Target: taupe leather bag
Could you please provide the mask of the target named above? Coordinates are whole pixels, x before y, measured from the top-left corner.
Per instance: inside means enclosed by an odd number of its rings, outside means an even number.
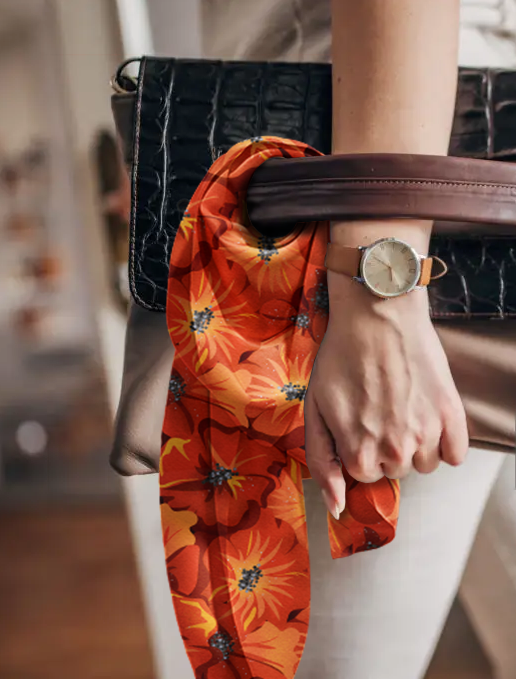
[[[409,217],[435,219],[429,254],[438,256],[448,265],[448,273],[429,285],[430,314],[441,339],[467,413],[471,446],[514,453],[516,400],[516,164],[516,72],[487,69],[460,69],[455,115],[448,158],[388,155],[267,160],[256,170],[248,186],[247,205],[250,220],[269,246],[300,222],[325,219]],[[124,378],[110,463],[121,474],[152,473],[159,468],[161,429],[174,351],[166,328],[165,307],[169,260],[175,234],[191,196],[215,159],[238,141],[265,134],[300,140],[329,155],[331,148],[331,64],[237,62],[196,59],[142,58],[137,81],[124,76],[126,61],[114,78],[113,112],[132,179],[132,204],[129,273],[132,297],[126,343]]]

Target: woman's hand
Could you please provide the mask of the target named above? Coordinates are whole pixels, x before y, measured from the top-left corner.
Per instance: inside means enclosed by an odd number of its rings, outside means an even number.
[[[417,290],[396,299],[378,300],[355,281],[328,271],[330,321],[315,361],[305,400],[305,442],[307,463],[314,479],[339,502],[343,502],[345,486],[339,460],[357,480],[373,482],[385,474],[396,479],[405,475],[413,464],[420,472],[430,472],[438,465],[439,455],[450,464],[459,464],[467,454],[468,438],[465,413],[442,346],[429,317],[427,290]],[[331,0],[332,22],[332,153],[398,153],[447,155],[457,90],[460,0],[360,0]],[[411,220],[368,222],[332,224],[331,241],[350,246],[366,245],[383,236],[395,236],[409,243],[421,254],[428,252],[432,223]]]
[[[419,473],[430,473],[438,467],[441,458],[450,465],[462,464],[467,453],[469,441],[465,411],[452,377],[446,355],[429,316],[427,289],[416,290],[398,298],[383,300],[375,297],[358,283],[349,279],[347,283],[339,282],[339,286],[348,285],[347,294],[337,301],[330,298],[330,317],[326,333],[316,357],[305,399],[305,443],[307,464],[312,476],[322,489],[330,512],[334,501],[342,512],[345,502],[345,484],[340,465],[340,460],[351,476],[361,482],[374,482],[385,476],[393,479],[405,477],[413,466]]]

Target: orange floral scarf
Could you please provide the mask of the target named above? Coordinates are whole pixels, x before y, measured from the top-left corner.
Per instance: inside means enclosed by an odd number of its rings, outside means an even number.
[[[168,575],[178,624],[196,679],[292,679],[300,661],[307,634],[310,606],[310,569],[302,480],[310,477],[304,450],[304,398],[315,358],[327,326],[329,306],[324,261],[329,235],[329,221],[298,224],[292,234],[279,239],[261,236],[249,223],[245,207],[246,188],[255,169],[272,156],[297,157],[322,155],[305,143],[266,135],[238,143],[214,162],[192,197],[178,230],[171,255],[167,305],[168,329],[176,349],[163,428],[160,473],[161,514]],[[337,522],[328,512],[329,546],[333,560],[384,545],[395,537],[399,503],[399,483],[385,478],[373,484],[358,483],[343,469],[347,486],[346,507]]]

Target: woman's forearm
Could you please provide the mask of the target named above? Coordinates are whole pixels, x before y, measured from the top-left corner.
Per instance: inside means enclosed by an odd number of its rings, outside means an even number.
[[[457,84],[459,20],[459,0],[332,0],[333,138],[332,153],[367,153],[384,152],[447,155]],[[332,222],[331,241],[348,245],[363,245],[385,236],[395,236],[409,242],[424,255],[427,251],[432,222],[403,219],[347,222]],[[328,272],[329,290],[340,284],[341,276]]]

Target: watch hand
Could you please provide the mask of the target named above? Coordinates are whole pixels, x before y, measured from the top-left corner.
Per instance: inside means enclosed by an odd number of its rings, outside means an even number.
[[[390,275],[391,281],[393,280],[393,266],[389,262],[379,258],[375,255],[374,258],[380,263],[387,267],[389,271]]]
[[[373,259],[374,259],[378,262],[384,265],[389,267],[390,265],[384,260],[379,258],[375,255],[373,255]]]

